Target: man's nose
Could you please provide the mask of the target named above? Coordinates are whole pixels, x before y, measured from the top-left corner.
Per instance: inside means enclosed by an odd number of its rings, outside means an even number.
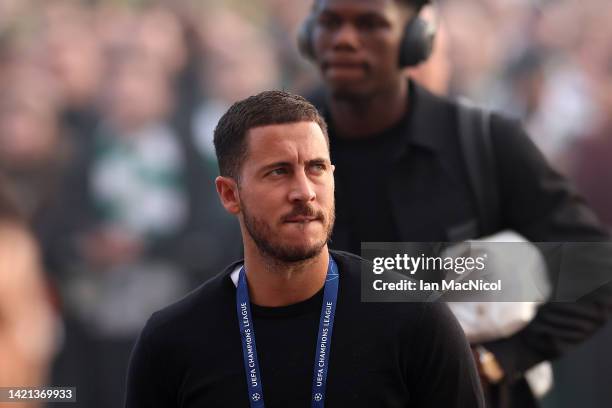
[[[354,50],[358,48],[359,44],[359,34],[357,30],[353,25],[348,23],[344,23],[337,29],[334,35],[332,44],[334,49],[349,49]]]
[[[298,172],[295,176],[293,182],[289,195],[289,201],[299,201],[306,202],[313,201],[316,197],[316,195],[312,181],[308,177],[305,172]]]

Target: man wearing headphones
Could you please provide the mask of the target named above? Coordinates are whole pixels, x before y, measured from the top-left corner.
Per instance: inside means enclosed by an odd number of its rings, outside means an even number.
[[[462,109],[459,104],[433,95],[406,78],[403,69],[423,62],[430,54],[435,30],[417,16],[429,0],[315,0],[312,11],[305,22],[299,38],[300,51],[319,67],[325,87],[322,99],[312,98],[328,120],[332,157],[336,165],[336,190],[338,215],[331,243],[332,248],[360,253],[362,242],[453,242],[482,237],[507,229],[515,230],[532,242],[609,242],[609,238],[590,211],[559,175],[550,168],[518,123],[496,114],[470,116],[472,131],[487,134],[486,147],[467,148],[462,129]],[[612,290],[607,285],[574,303],[545,303],[526,327],[509,337],[488,342],[477,347],[477,361],[491,407],[534,407],[539,405],[523,376],[525,371],[539,362],[557,357],[572,346],[585,340],[604,324],[612,308]],[[593,269],[606,270],[609,282],[612,256],[609,247],[602,256],[590,258],[575,273],[587,280]],[[474,170],[473,161],[493,162],[483,171]]]

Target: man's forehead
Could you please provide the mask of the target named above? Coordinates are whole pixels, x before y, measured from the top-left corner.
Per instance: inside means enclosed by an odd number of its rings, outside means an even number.
[[[316,122],[298,122],[296,123],[267,125],[250,129],[247,135],[248,156],[252,157],[256,156],[259,159],[277,155],[285,155],[306,154],[316,156],[324,155],[328,158],[329,154],[328,145],[322,130]],[[308,160],[307,156],[301,158]]]

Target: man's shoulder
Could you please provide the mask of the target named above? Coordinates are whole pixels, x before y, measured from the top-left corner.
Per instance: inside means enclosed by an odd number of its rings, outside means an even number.
[[[437,120],[441,125],[452,126],[456,129],[458,128],[458,114],[460,109],[471,109],[489,114],[491,118],[491,125],[493,131],[505,130],[514,133],[519,133],[524,130],[520,120],[505,113],[498,110],[488,108],[484,105],[473,102],[466,98],[461,97],[457,98],[448,96],[435,94],[417,83],[411,82],[411,93],[415,100],[417,115],[423,115],[433,120],[433,115],[446,114],[452,116],[454,120],[446,122]]]
[[[336,250],[330,250],[331,255],[338,265],[338,266],[341,271],[347,271],[350,273],[359,272],[363,262],[370,262],[365,259],[355,254],[344,251]]]
[[[354,310],[359,309],[359,313],[355,313],[362,318],[371,315],[380,320],[388,319],[403,322],[408,325],[421,320],[426,316],[426,320],[433,318],[447,320],[449,313],[445,304],[434,302],[409,300],[389,297],[388,301],[362,301],[362,271],[371,271],[373,265],[371,261],[349,252],[329,250],[337,264],[345,285],[344,294]],[[384,275],[388,281],[397,281],[406,276],[392,271]],[[398,319],[399,315],[403,318]]]

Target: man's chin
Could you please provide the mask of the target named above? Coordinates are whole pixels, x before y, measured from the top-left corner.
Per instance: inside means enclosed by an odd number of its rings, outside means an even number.
[[[357,83],[350,83],[346,82],[338,83],[328,83],[330,94],[333,99],[342,101],[343,100],[352,102],[369,99],[370,93],[365,89]]]
[[[326,219],[321,216],[321,220],[302,223],[292,222],[283,222],[275,228],[271,228],[264,222],[249,216],[244,210],[244,227],[260,252],[270,259],[285,263],[292,263],[303,262],[318,256],[325,247],[329,238],[334,218],[333,212],[328,216],[331,223],[322,221]]]
[[[304,251],[299,251],[287,252],[283,258],[279,259],[286,263],[299,263],[307,261],[316,257],[322,252],[322,248],[315,248],[317,249],[312,249]]]
[[[320,254],[325,246],[325,243],[316,243],[318,244],[302,245],[280,245],[273,248],[267,248],[263,251],[277,260],[286,263],[300,263],[316,257]]]

